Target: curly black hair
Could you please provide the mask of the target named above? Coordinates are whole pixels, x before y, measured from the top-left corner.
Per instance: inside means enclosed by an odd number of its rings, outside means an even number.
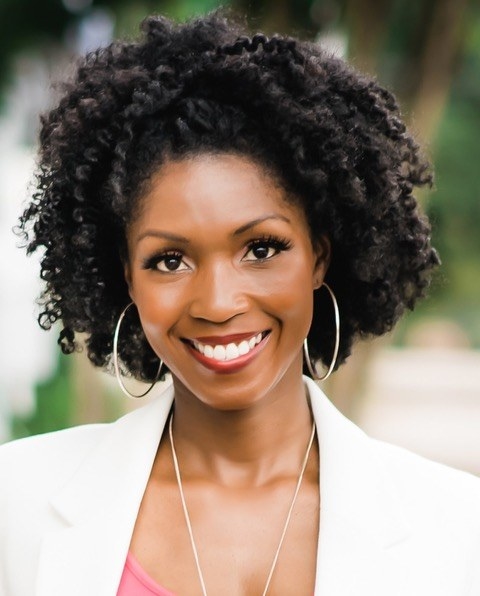
[[[130,301],[123,271],[126,231],[150,176],[164,161],[194,154],[227,152],[248,156],[272,172],[305,211],[313,240],[325,234],[331,241],[332,257],[326,280],[337,296],[341,317],[341,339],[337,366],[346,359],[356,336],[380,335],[391,329],[406,308],[411,309],[427,288],[432,268],[440,261],[429,240],[430,226],[419,213],[413,187],[432,184],[430,169],[403,123],[394,97],[374,80],[356,72],[343,61],[326,53],[319,45],[283,36],[247,35],[244,25],[218,11],[179,25],[161,16],[149,17],[142,24],[143,35],[139,41],[115,42],[84,57],[56,106],[42,120],[36,194],[21,217],[20,230],[26,235],[29,254],[42,246],[41,276],[46,283],[39,322],[44,329],[62,320],[59,343],[65,354],[77,349],[79,334],[85,334],[88,356],[95,366],[108,367],[112,356],[112,336],[119,314]],[[138,379],[153,380],[159,361],[146,341],[137,314],[126,320],[118,350],[127,371]],[[314,315],[309,337],[311,357],[330,363],[334,340],[333,311],[327,291],[317,290],[314,296]]]

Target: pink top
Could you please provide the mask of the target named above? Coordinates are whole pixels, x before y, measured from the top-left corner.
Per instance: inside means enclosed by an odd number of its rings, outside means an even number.
[[[117,594],[117,596],[174,596],[174,594],[156,583],[143,569],[133,555],[129,551],[126,561],[124,569]]]
[[[117,594],[117,596],[174,596],[176,595],[156,583],[143,569],[133,555],[129,551]]]

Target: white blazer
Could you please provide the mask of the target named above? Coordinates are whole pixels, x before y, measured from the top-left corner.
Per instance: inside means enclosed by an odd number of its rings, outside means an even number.
[[[340,414],[311,380],[304,379],[310,395],[319,438],[321,507],[315,595],[323,596],[480,596],[480,479],[425,460],[402,449],[373,440]],[[173,398],[171,386],[160,396],[141,408],[111,424],[85,426],[13,442],[0,447],[0,596],[114,596],[118,588],[138,510]]]

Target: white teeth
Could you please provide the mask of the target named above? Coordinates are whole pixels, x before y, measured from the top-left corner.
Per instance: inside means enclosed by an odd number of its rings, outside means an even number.
[[[248,353],[250,350],[251,349],[248,342],[244,340],[244,341],[241,342],[238,347],[238,351],[240,355],[244,355]]]
[[[196,341],[193,342],[195,349],[196,349],[203,354],[204,354],[205,350],[205,347],[209,347],[210,346],[205,346]]]
[[[207,357],[220,361],[226,361],[233,360],[241,356],[246,354],[256,346],[263,338],[262,333],[260,333],[248,340],[241,341],[238,345],[232,342],[227,345],[217,345],[213,346],[206,344],[202,344],[195,340],[192,341],[194,348]]]
[[[224,346],[222,345],[216,345],[213,350],[213,358],[217,360],[222,361],[226,359],[226,351]]]
[[[226,346],[226,354],[225,359],[227,360],[231,360],[239,357],[239,350],[237,346],[233,343],[231,343]]]

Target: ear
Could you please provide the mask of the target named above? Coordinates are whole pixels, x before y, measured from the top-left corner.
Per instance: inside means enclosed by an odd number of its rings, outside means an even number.
[[[313,284],[315,290],[321,287],[330,263],[331,257],[331,244],[329,238],[323,234],[319,239],[316,240],[314,248],[316,259],[313,274]]]
[[[124,274],[124,278],[126,283],[128,287],[128,291],[130,298],[134,301],[133,295],[132,284],[132,280],[131,267],[129,262],[128,259],[122,259],[122,262]]]

